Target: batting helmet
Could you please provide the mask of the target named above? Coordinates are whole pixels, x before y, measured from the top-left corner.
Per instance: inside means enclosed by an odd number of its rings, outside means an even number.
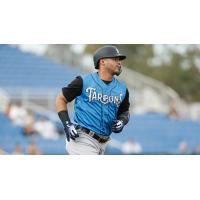
[[[122,60],[126,59],[126,56],[119,53],[119,51],[115,46],[111,46],[112,45],[108,46],[105,46],[98,49],[96,51],[94,54],[93,58],[95,69],[99,69],[99,60],[103,58],[114,58],[118,57],[121,61]]]

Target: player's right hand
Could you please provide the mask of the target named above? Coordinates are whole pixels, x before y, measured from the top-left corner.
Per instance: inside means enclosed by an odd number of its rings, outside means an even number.
[[[67,122],[66,123],[64,128],[65,134],[66,132],[66,137],[69,143],[70,139],[75,140],[78,136],[79,138],[79,135],[76,129],[75,128],[74,124]]]

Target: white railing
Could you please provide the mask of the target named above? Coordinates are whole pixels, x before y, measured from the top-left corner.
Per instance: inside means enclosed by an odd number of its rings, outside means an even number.
[[[165,85],[161,82],[152,78],[137,72],[124,67],[123,70],[122,74],[120,75],[120,79],[121,78],[126,81],[131,88],[141,89],[147,86],[148,87],[150,87],[158,91],[163,95],[171,98],[172,99],[179,99],[179,97],[178,93],[171,88]]]
[[[123,71],[119,78],[126,81],[127,84],[130,91],[130,99],[132,106],[133,104],[132,110],[133,112],[139,110],[141,110],[145,112],[148,111],[155,111],[167,113],[170,108],[170,104],[173,100],[179,106],[178,110],[182,110],[182,112],[185,108],[185,104],[180,98],[177,92],[171,88],[167,86],[161,82],[145,75],[139,73],[135,71],[125,67],[123,67]]]

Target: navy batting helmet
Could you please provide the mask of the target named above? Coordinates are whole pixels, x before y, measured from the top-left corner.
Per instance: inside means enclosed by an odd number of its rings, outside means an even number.
[[[113,46],[109,45],[111,46],[105,46],[98,49],[96,51],[94,54],[93,59],[95,67],[95,69],[99,69],[99,60],[103,58],[113,58],[117,57],[121,60],[127,59],[126,58],[126,56],[119,53],[119,49],[118,51],[117,47]]]

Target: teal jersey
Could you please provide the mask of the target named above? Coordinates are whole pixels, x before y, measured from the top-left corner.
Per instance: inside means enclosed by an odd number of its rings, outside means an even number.
[[[117,119],[117,113],[120,105],[124,99],[126,94],[126,86],[124,82],[121,82],[114,77],[113,77],[112,81],[108,84],[101,80],[98,73],[93,73],[82,77],[83,81],[83,86],[81,95],[76,97],[74,106],[75,108],[75,112],[74,121],[81,126],[95,132],[100,135],[108,136],[112,133],[111,128],[113,121]]]

